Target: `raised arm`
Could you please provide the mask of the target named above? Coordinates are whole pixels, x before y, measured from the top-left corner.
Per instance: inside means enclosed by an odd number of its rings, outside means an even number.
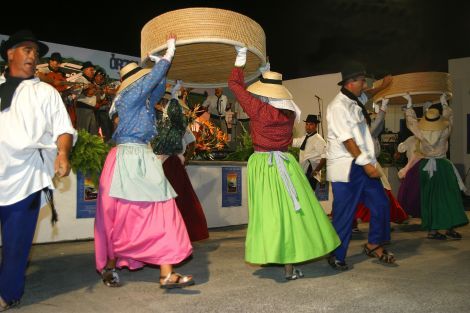
[[[387,88],[391,83],[393,79],[394,78],[390,75],[388,75],[383,78],[382,83],[380,86],[374,88],[370,88],[365,90],[364,91],[369,98],[371,98],[377,94],[379,92]]]
[[[385,114],[386,112],[389,99],[383,99],[382,102],[381,106],[374,121],[371,124],[370,129],[371,135],[373,138],[377,138],[384,129],[385,123]]]
[[[167,46],[168,46],[165,56],[161,57],[154,55],[149,54],[149,58],[155,63],[150,73],[143,78],[144,81],[143,86],[141,93],[142,95],[146,96],[153,91],[156,86],[165,78],[175,52],[176,46],[176,34],[168,34]]]
[[[422,141],[423,137],[423,136],[421,131],[418,126],[418,122],[415,111],[413,109],[412,99],[410,95],[406,94],[407,95],[403,96],[408,102],[407,103],[405,114],[407,128],[415,135],[415,137]]]

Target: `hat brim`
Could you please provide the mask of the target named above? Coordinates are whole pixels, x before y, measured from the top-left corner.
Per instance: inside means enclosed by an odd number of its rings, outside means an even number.
[[[424,118],[422,118],[418,123],[418,125],[419,129],[427,131],[437,131],[442,130],[448,127],[449,126],[449,122],[440,118],[439,120],[435,121],[429,121]]]
[[[247,87],[247,91],[254,94],[271,98],[280,99],[292,100],[293,96],[292,95],[287,88],[282,85],[276,84],[269,84],[258,81]]]
[[[358,72],[349,75],[345,77],[339,82],[338,81],[337,85],[341,86],[348,80],[361,76],[365,76],[367,78],[372,78],[372,76],[365,72]]]
[[[145,69],[142,69],[137,72],[124,80],[119,87],[117,94],[121,93],[135,82],[146,75],[152,70],[148,68],[143,68]]]
[[[163,99],[165,99],[169,101],[171,100],[171,94],[165,92],[165,93],[162,98]]]
[[[44,56],[49,51],[49,47],[45,44],[35,39],[29,39],[28,38],[24,39],[11,41],[8,40],[3,42],[0,48],[0,54],[3,59],[3,60],[8,61],[7,51],[17,45],[23,42],[27,42],[30,41],[35,43],[38,47],[38,57],[40,58]]]

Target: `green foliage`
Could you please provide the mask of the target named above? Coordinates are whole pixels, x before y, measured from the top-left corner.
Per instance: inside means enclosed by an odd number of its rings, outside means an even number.
[[[71,166],[74,173],[81,172],[85,175],[90,177],[95,185],[98,186],[99,182],[99,176],[104,165],[107,154],[110,150],[110,146],[104,142],[102,138],[98,136],[89,134],[86,130],[78,130],[78,138],[76,143],[71,152]]]
[[[224,160],[233,161],[248,161],[249,158],[254,151],[252,140],[251,136],[243,126],[242,124],[240,125],[243,127],[243,131],[239,138],[240,139],[239,144],[236,148],[236,151],[229,154],[227,156]]]
[[[299,156],[300,148],[298,148],[290,146],[288,150],[289,153],[293,155],[296,159],[297,161],[299,160]]]

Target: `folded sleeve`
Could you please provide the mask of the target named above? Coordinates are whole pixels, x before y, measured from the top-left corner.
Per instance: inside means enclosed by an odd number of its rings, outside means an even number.
[[[328,120],[329,124],[328,126],[329,136],[335,137],[338,141],[343,142],[354,137],[353,133],[353,129],[356,125],[352,120],[348,111],[344,108],[340,106],[335,106],[330,109],[328,113],[332,116]]]

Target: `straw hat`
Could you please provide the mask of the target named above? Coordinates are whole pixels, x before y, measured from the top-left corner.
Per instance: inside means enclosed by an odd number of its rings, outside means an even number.
[[[262,74],[259,81],[254,83],[247,88],[248,91],[254,94],[271,98],[292,100],[293,96],[292,95],[287,88],[282,85],[282,74],[275,72],[268,71]]]
[[[162,99],[171,100],[171,93],[167,91],[166,90],[162,98]]]
[[[448,121],[444,120],[440,114],[438,109],[434,108],[430,108],[425,114],[424,118],[421,119],[418,123],[418,127],[422,130],[429,131],[433,131],[442,130],[448,127],[449,124]]]
[[[134,62],[132,62],[121,68],[120,73],[120,75],[122,82],[117,92],[117,93],[121,93],[122,92],[128,87],[136,81],[149,73],[151,70],[150,68],[146,69],[144,69],[139,66]]]

